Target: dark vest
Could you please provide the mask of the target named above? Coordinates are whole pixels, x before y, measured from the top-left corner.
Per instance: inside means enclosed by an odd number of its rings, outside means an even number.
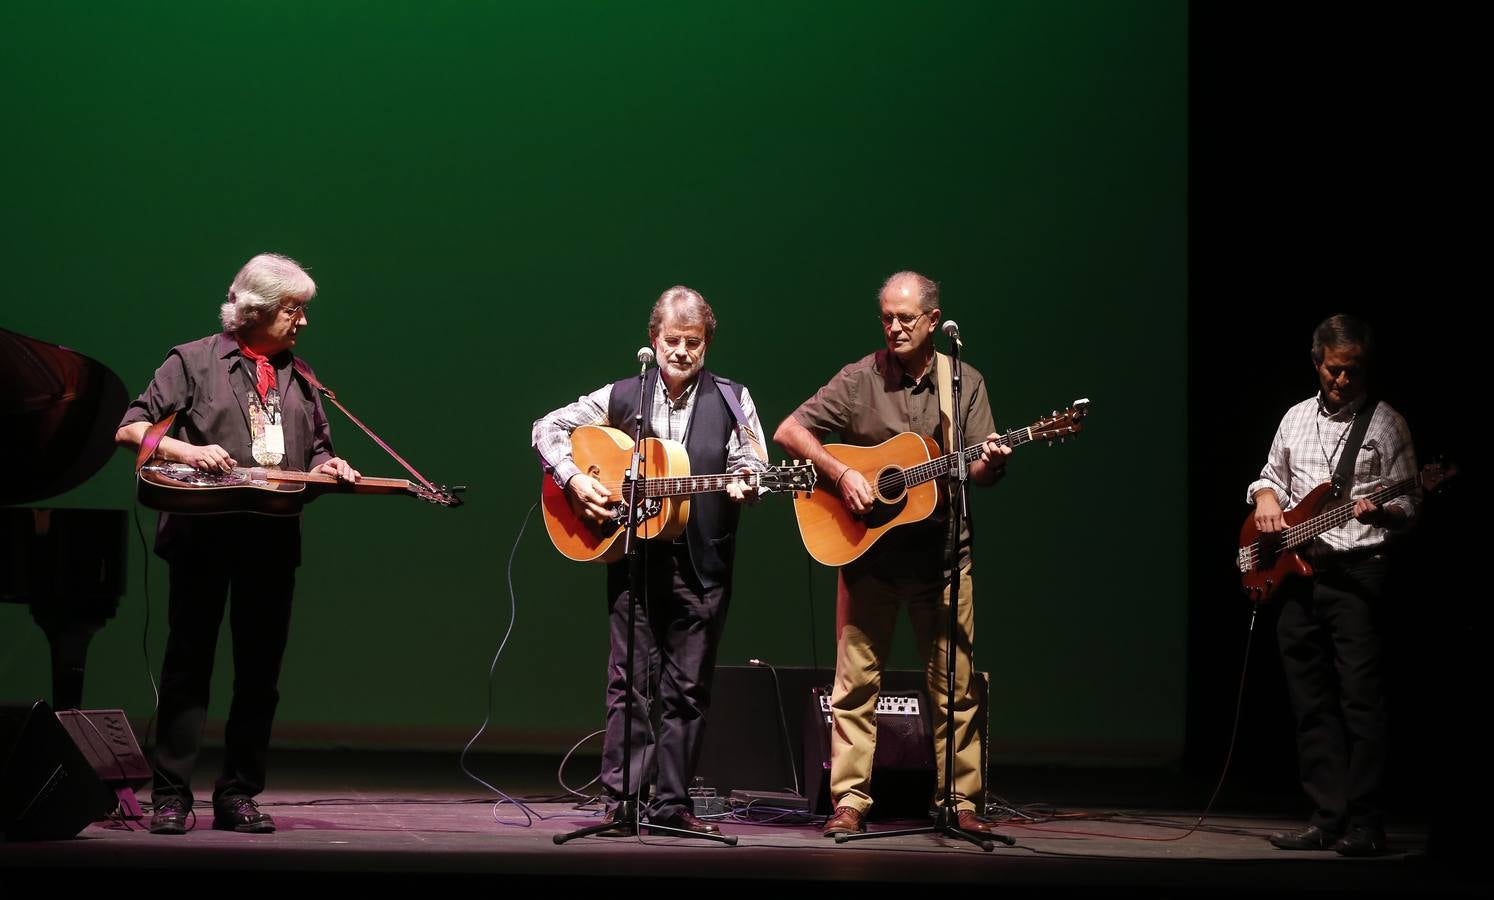
[[[694,569],[704,587],[729,586],[734,554],[734,538],[741,508],[724,491],[692,495],[685,536]],[[740,401],[742,387],[703,370],[698,377],[695,389],[697,393],[684,440],[692,475],[725,473],[727,464],[727,442],[736,423],[717,385],[734,391]],[[631,437],[640,399],[639,379],[635,377],[613,383],[608,409],[608,421]],[[658,369],[650,369],[642,386],[646,397],[652,398],[658,390]],[[651,437],[651,406],[645,408],[644,437]]]

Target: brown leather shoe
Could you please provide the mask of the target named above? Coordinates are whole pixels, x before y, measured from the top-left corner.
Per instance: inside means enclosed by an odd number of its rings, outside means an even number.
[[[716,835],[721,833],[720,828],[713,823],[703,820],[688,812],[682,812],[677,815],[660,819],[650,819],[650,825],[653,825],[696,833]],[[649,833],[660,833],[649,827]]]
[[[865,828],[862,813],[853,808],[845,806],[836,807],[834,816],[827,823],[823,833],[825,837],[833,837],[840,834],[852,834],[864,832]]]
[[[990,835],[995,833],[996,829],[993,824],[982,819],[973,810],[959,809],[957,816],[957,826],[964,831],[981,835]]]
[[[632,817],[622,815],[622,806],[615,806],[607,812],[602,821],[611,826],[595,833],[599,836],[606,837],[630,837],[636,834],[635,822]]]

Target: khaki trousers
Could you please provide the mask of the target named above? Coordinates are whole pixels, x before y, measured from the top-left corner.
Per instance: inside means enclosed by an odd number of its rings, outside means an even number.
[[[946,638],[949,601],[947,583],[930,584],[925,580],[853,575],[841,569],[837,597],[837,662],[832,696],[831,793],[834,804],[866,813],[873,801],[869,792],[877,734],[875,709],[884,661],[888,657],[899,608],[907,606],[926,669],[929,694],[933,701],[932,717],[939,792],[943,790],[945,755]],[[978,703],[971,690],[973,627],[973,580],[969,566],[961,571],[960,606],[956,646],[954,795],[958,808],[975,810],[975,796],[981,789],[981,737],[974,725]]]

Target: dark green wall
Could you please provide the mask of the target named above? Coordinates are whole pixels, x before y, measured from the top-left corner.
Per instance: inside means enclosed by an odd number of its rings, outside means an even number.
[[[434,479],[471,484],[467,507],[454,513],[391,498],[327,498],[311,508],[279,719],[285,741],[453,745],[483,718],[487,664],[510,618],[505,564],[539,483],[527,435],[535,417],[629,371],[654,296],[676,282],[702,290],[721,322],[708,364],[751,387],[769,429],[844,363],[878,346],[874,293],[890,271],[913,267],[942,281],[946,316],[961,321],[969,360],[989,377],[998,424],[1012,428],[1082,395],[1095,400],[1089,429],[1073,446],[1020,449],[1004,484],[976,495],[979,662],[999,679],[992,734],[1003,759],[1176,758],[1183,736],[1187,83],[1187,11],[1182,3],[257,3],[10,4],[0,11],[4,303],[0,324],[99,358],[138,393],[170,345],[209,333],[229,279],[253,252],[276,249],[307,263],[322,288],[299,349],[353,410]],[[600,568],[563,561],[532,520],[512,566],[518,618],[497,673],[493,746],[562,747],[600,723],[605,636]],[[832,664],[832,571],[807,563],[787,502],[773,497],[746,514],[722,663]],[[148,716],[153,701],[140,646],[146,605],[139,546],[131,548],[131,593],[94,644],[86,703]],[[0,700],[46,695],[45,641],[20,607],[0,607]],[[132,501],[124,456],[55,506],[124,506]],[[334,411],[339,449],[366,473],[394,475],[397,467]],[[151,564],[151,667],[157,667],[164,635],[164,565]],[[226,713],[228,658],[224,654],[213,714]],[[917,661],[905,632],[899,635],[898,664]]]

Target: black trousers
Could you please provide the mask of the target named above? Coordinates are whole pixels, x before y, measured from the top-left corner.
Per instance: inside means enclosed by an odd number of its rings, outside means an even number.
[[[1333,832],[1351,825],[1382,826],[1381,793],[1386,771],[1387,721],[1382,676],[1382,641],[1375,622],[1387,571],[1383,556],[1335,561],[1332,557],[1314,563],[1315,577],[1286,595],[1278,621],[1278,640],[1292,708],[1296,719],[1299,771],[1304,790],[1315,807],[1310,822]]]
[[[632,699],[631,762],[627,791],[645,796],[646,783],[652,777],[655,792],[645,811],[650,818],[667,818],[693,809],[688,790],[702,744],[717,648],[728,605],[729,590],[722,586],[705,587],[696,576],[685,545],[647,543],[645,596],[636,611]],[[614,800],[623,797],[623,752],[624,722],[629,696],[625,673],[628,605],[632,601],[626,561],[609,567],[610,649],[606,695],[607,720],[602,759],[602,784]],[[655,697],[657,717],[652,717],[647,698]]]
[[[234,670],[233,694],[226,729],[223,768],[214,788],[213,801],[232,796],[254,796],[264,789],[271,727],[279,697],[277,684],[289,632],[295,571],[292,564],[245,560],[225,565],[174,562],[170,567],[169,630],[160,687],[153,795],[157,801],[174,794],[190,805],[193,800],[190,780],[201,744],[220,625],[227,606],[229,614]]]

